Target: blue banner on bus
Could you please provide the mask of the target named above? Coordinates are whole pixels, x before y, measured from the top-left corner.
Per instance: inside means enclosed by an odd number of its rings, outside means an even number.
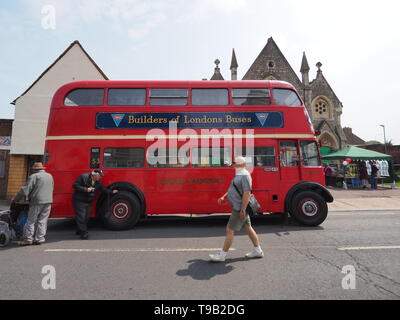
[[[215,112],[211,113],[96,113],[96,129],[134,129],[157,128],[168,128],[171,121],[176,123],[178,128],[283,128],[284,124],[283,113],[279,112]]]

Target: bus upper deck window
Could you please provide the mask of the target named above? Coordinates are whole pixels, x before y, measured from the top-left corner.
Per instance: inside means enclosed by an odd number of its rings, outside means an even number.
[[[269,89],[259,88],[256,88],[252,89],[233,89],[232,92],[233,104],[236,105],[269,105],[270,103],[270,96]]]
[[[188,102],[188,89],[150,89],[150,105],[155,106],[186,106]]]
[[[110,88],[108,91],[108,105],[115,106],[140,106],[145,105],[146,99],[146,89],[130,88]]]
[[[228,105],[229,99],[228,90],[226,89],[217,89],[211,88],[213,89],[192,89],[191,94],[192,92],[192,105],[201,106],[213,106]]]
[[[275,105],[288,106],[301,106],[302,104],[301,100],[300,100],[295,91],[288,89],[273,89],[273,95],[274,103]]]
[[[64,106],[99,106],[103,104],[104,93],[104,89],[99,89],[91,88],[85,89],[76,89],[69,92],[64,101]]]

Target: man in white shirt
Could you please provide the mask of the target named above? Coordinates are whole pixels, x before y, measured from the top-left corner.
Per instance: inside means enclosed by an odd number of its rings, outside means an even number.
[[[223,249],[219,253],[209,255],[211,260],[215,262],[221,262],[225,261],[226,256],[233,241],[235,231],[240,231],[243,227],[254,245],[253,251],[245,255],[248,258],[262,258],[264,255],[260,245],[259,239],[251,224],[250,218],[246,211],[251,194],[252,180],[250,173],[245,169],[246,163],[245,158],[241,157],[236,157],[234,163],[236,174],[232,181],[228,190],[222,197],[217,200],[220,205],[225,199],[227,197],[229,202],[232,207],[232,212],[226,228],[226,236]]]

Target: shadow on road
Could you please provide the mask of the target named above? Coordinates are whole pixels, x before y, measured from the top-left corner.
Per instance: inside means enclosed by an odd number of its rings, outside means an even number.
[[[91,221],[89,225],[89,233],[92,239],[152,239],[175,238],[196,238],[224,236],[226,226],[229,216],[216,215],[212,216],[191,218],[181,217],[166,217],[158,218],[153,217],[140,221],[133,229],[121,231],[111,231],[103,228],[101,224],[95,221]],[[252,223],[255,230],[260,234],[265,234],[274,233],[278,236],[283,236],[296,231],[324,230],[322,226],[312,227],[301,226],[290,220],[287,225],[281,216],[258,216],[252,218]],[[67,233],[69,237],[76,238],[75,234],[75,225],[73,220],[53,220],[49,225],[48,232],[49,238],[58,238]],[[245,233],[246,232],[242,231],[237,234]]]
[[[187,269],[182,269],[177,271],[176,274],[183,277],[188,276],[196,280],[209,280],[214,277],[218,275],[223,275],[228,273],[234,270],[235,267],[228,264],[230,264],[241,261],[247,261],[248,259],[244,257],[238,258],[227,258],[225,262],[217,262],[219,263],[198,259],[188,261],[188,265]]]
[[[212,216],[190,218],[184,217],[151,217],[141,221],[132,230],[116,231],[111,231],[104,228],[101,224],[92,219],[89,224],[89,233],[90,237],[88,241],[105,240],[138,239],[157,239],[180,238],[191,238],[224,237],[226,225],[229,215],[214,215]],[[288,235],[292,232],[297,232],[315,230],[323,230],[322,226],[314,227],[308,227],[299,225],[290,220],[288,224],[284,223],[282,216],[258,216],[252,218],[252,225],[258,234],[274,234],[278,236],[283,236]],[[88,240],[81,240],[75,235],[76,227],[73,219],[49,219],[46,243],[53,243],[63,241],[86,241]],[[11,243],[11,247],[0,248],[0,250],[4,250],[17,247]],[[244,230],[236,233],[239,234],[245,234]]]

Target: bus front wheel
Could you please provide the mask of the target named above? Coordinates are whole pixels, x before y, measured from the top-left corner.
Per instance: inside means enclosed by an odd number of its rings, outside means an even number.
[[[140,216],[141,205],[139,199],[135,195],[130,192],[124,191],[120,191],[111,197],[109,201],[108,200],[104,201],[101,212],[101,219],[103,224],[107,229],[114,230],[125,230],[133,228],[139,220]]]
[[[295,195],[292,200],[291,210],[290,212],[293,217],[301,224],[308,226],[316,226],[322,223],[327,217],[328,209],[326,202],[322,196],[315,192],[309,191],[304,191]]]

